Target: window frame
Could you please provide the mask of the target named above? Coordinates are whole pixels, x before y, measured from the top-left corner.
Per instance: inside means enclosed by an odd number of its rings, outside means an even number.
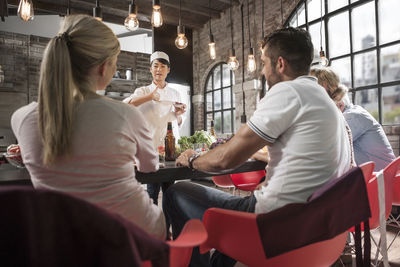
[[[219,112],[221,113],[221,130],[220,134],[233,134],[235,127],[235,108],[234,97],[233,86],[235,82],[234,72],[231,70],[229,71],[230,75],[230,81],[229,85],[223,86],[223,65],[229,66],[224,62],[220,62],[211,68],[209,72],[205,81],[204,90],[204,129],[208,132],[210,128],[210,124],[207,119],[209,114],[212,114],[213,121],[215,126],[215,114]],[[231,115],[231,127],[230,131],[226,132],[224,128],[224,113],[230,111]],[[230,88],[230,108],[224,108],[224,97],[223,90],[229,88]],[[220,109],[215,109],[214,100],[214,96],[215,92],[221,92],[221,105]],[[214,76],[215,71],[219,68],[220,74],[220,86],[215,89]],[[207,94],[212,92],[212,105],[211,103],[212,109],[207,111]],[[207,88],[210,78],[211,80],[211,91]]]
[[[349,89],[353,103],[356,103],[356,92],[372,89],[378,89],[378,120],[380,124],[387,125],[399,125],[399,123],[395,123],[383,124],[384,107],[383,90],[396,86],[400,86],[400,79],[387,82],[382,82],[381,71],[382,67],[381,62],[381,51],[382,49],[400,44],[400,39],[383,44],[380,41],[380,34],[379,30],[380,26],[379,21],[379,1],[383,0],[361,0],[351,3],[351,0],[347,0],[347,5],[330,12],[328,12],[328,2],[333,0],[322,0],[324,7],[322,19],[325,30],[324,39],[325,37],[325,55],[329,58],[330,62],[336,60],[346,58],[350,58],[350,69],[351,85]],[[352,11],[356,8],[374,1],[375,23],[375,45],[364,49],[360,49],[354,53],[352,30]],[[348,12],[348,18],[350,49],[349,53],[348,53],[330,58],[329,37],[329,30],[328,23],[329,19],[344,12]],[[372,51],[374,51],[376,55],[376,83],[359,86],[355,86],[354,67],[355,56]],[[293,26],[309,30],[310,25],[321,22],[321,17],[308,21],[308,0],[300,0],[284,24],[287,28],[294,18],[297,22]],[[303,6],[305,10],[305,24],[298,25],[298,12]]]

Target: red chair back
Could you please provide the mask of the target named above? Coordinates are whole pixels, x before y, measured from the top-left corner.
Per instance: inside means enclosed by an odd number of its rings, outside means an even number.
[[[257,186],[265,175],[266,174],[265,170],[260,170],[262,171],[255,171],[240,173],[231,174],[230,176],[232,181],[236,188],[245,191],[254,191]]]
[[[343,250],[346,240],[347,232],[340,234],[332,239],[312,244],[280,255],[269,259],[266,258],[257,225],[256,218],[256,214],[215,208],[211,208],[206,211],[203,218],[204,225],[207,230],[209,237],[205,244],[200,246],[200,252],[203,253],[207,251],[212,247],[223,253],[230,256],[234,255],[235,259],[249,266],[259,266],[278,267],[293,266],[295,262],[296,267],[312,267],[331,266],[339,256]]]
[[[212,179],[215,185],[216,185],[223,188],[229,188],[234,186],[233,181],[232,183],[231,176],[228,174],[226,175],[213,176]]]
[[[383,171],[385,188],[385,214],[387,220],[391,212],[392,205],[393,187],[395,176],[400,165],[400,156],[393,161],[386,167],[385,167]],[[379,226],[379,207],[378,190],[378,186],[375,172],[372,177],[368,182],[367,187],[369,202],[371,210],[370,228],[373,229]]]
[[[392,204],[398,206],[400,206],[400,169],[398,170],[393,182],[393,193]]]

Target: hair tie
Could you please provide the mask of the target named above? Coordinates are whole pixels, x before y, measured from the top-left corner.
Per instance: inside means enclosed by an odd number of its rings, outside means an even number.
[[[61,38],[62,39],[66,42],[67,46],[70,46],[71,44],[71,39],[70,35],[66,32],[63,33],[57,36],[57,38]]]

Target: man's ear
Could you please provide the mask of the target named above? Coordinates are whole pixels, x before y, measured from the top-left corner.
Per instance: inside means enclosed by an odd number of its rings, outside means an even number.
[[[286,71],[288,67],[287,62],[283,57],[279,56],[277,60],[276,67],[277,72],[282,74]]]

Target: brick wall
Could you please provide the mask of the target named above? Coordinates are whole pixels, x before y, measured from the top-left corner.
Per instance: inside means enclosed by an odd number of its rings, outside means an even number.
[[[0,85],[0,136],[4,132],[8,134],[10,127],[10,119],[13,112],[20,107],[33,101],[37,101],[40,66],[44,50],[49,40],[48,38],[29,35],[25,35],[0,31],[0,64],[3,68],[5,75],[5,82]],[[150,65],[149,59],[151,55],[145,54],[122,51],[118,58],[117,66],[124,78],[126,68],[133,68],[133,81],[117,81],[111,83],[107,90],[125,92],[133,92],[136,87],[151,83],[152,79],[149,69]]]
[[[211,19],[212,29],[217,49],[217,59],[211,60],[208,54],[209,30],[209,24],[205,25],[202,29],[193,31],[193,77],[194,95],[192,99],[193,103],[194,120],[193,124],[195,130],[204,129],[204,90],[207,76],[211,69],[217,64],[227,61],[229,55],[228,51],[231,47],[230,18],[229,9],[222,13],[220,19]],[[255,49],[257,64],[257,70],[255,74],[250,75],[245,72],[244,82],[244,88],[246,100],[246,109],[247,118],[248,120],[256,108],[260,94],[260,86],[256,86],[255,80],[260,80],[261,76],[260,72],[261,68],[260,55],[261,52],[257,44],[262,38],[261,0],[249,0],[250,6],[250,19],[251,39],[252,45]],[[243,112],[242,107],[242,93],[241,89],[242,77],[242,68],[244,65],[242,59],[242,42],[240,5],[232,7],[233,20],[234,46],[240,65],[239,69],[235,71],[235,84],[234,89],[236,110],[235,121],[236,129],[240,128],[240,116]],[[266,35],[282,26],[280,2],[275,0],[265,0],[264,7],[264,33]],[[396,156],[399,155],[400,126],[385,126],[384,129],[392,146]],[[286,21],[300,0],[282,0],[283,12],[283,21]],[[245,55],[245,61],[248,54],[249,43],[248,39],[247,16],[247,1],[240,1],[244,3]]]
[[[230,14],[229,9],[222,13],[220,19],[211,19],[212,31],[216,42],[217,56],[216,60],[211,60],[208,54],[209,30],[209,24],[205,25],[202,29],[193,31],[193,79],[194,93],[195,97],[193,102],[194,114],[194,130],[203,129],[204,125],[204,99],[203,95],[207,76],[212,67],[221,62],[226,62],[231,44],[230,19]],[[239,69],[235,71],[235,83],[240,86],[234,88],[236,105],[236,111],[235,122],[236,128],[240,127],[240,116],[243,112],[242,107],[242,94],[241,89],[243,60],[242,59],[242,47],[241,16],[240,5],[235,5],[232,10],[234,39],[234,46],[237,57],[240,63]],[[261,1],[255,0],[249,0],[250,5],[250,20],[251,42],[256,54],[257,62],[257,71],[250,75],[245,72],[244,81],[250,84],[257,84],[252,81],[261,79],[260,70],[261,68],[259,42],[262,38],[262,28]],[[264,33],[268,34],[281,26],[281,17],[280,6],[276,0],[265,0],[264,7]],[[259,88],[245,86],[246,108],[247,119],[254,112],[259,94]],[[299,0],[283,0],[283,22],[287,19]],[[247,57],[249,45],[247,17],[247,8],[246,1],[242,1],[245,3],[243,10],[244,10],[245,51],[245,61]]]

